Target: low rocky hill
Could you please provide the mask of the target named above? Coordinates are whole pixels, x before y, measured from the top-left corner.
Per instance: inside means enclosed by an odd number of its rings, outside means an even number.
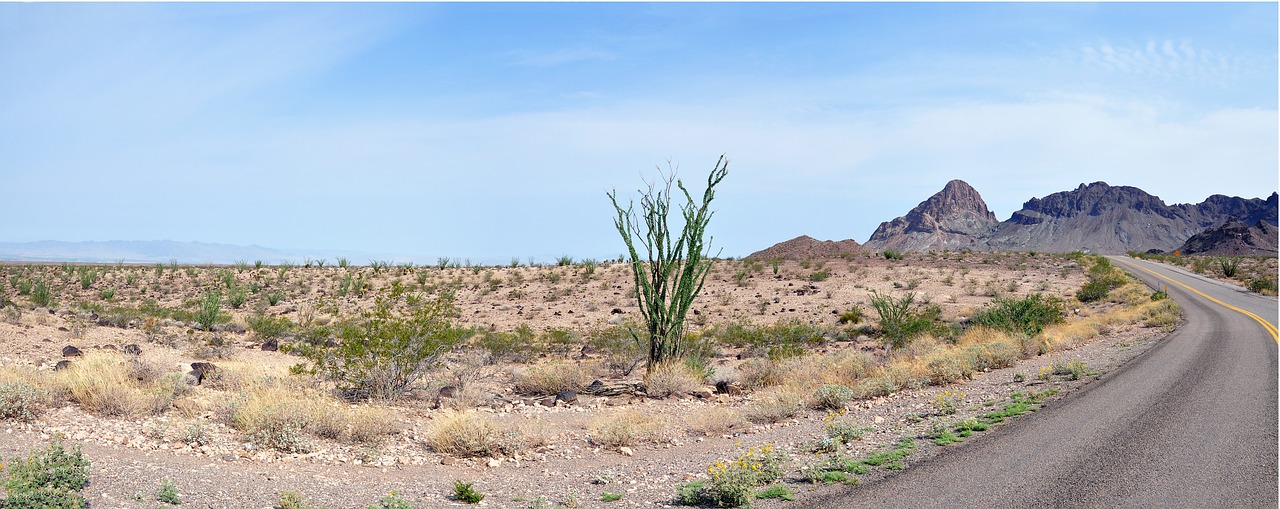
[[[1237,256],[1262,255],[1267,256],[1277,256],[1280,237],[1277,233],[1277,228],[1265,221],[1259,221],[1251,227],[1239,218],[1231,217],[1223,224],[1192,236],[1178,249],[1184,254],[1207,254]]]
[[[745,259],[763,260],[772,259],[791,259],[795,260],[808,259],[835,258],[865,252],[864,248],[858,243],[851,239],[839,241],[822,241],[803,235],[775,245],[747,256]]]

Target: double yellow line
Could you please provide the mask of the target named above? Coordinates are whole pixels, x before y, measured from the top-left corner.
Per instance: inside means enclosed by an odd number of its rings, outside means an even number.
[[[1138,264],[1125,261],[1125,265],[1138,268],[1158,277],[1171,282],[1180,286],[1226,308],[1233,310],[1253,319],[1263,326],[1266,331],[1270,334],[1274,341],[1280,344],[1280,337],[1277,333],[1277,327],[1266,320],[1248,311],[1226,303],[1189,286]]]

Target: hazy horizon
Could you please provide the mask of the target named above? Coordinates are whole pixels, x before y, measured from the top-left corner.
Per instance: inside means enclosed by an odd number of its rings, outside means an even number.
[[[0,3],[0,67],[9,78],[0,84],[0,179],[7,189],[0,242],[169,240],[297,250],[490,260],[551,256],[610,258],[622,251],[606,192],[616,189],[625,200],[671,158],[695,193],[721,153],[730,159],[729,174],[718,191],[710,233],[725,256],[741,256],[797,236],[865,242],[879,223],[903,214],[956,178],[970,183],[1002,221],[1028,200],[1097,181],[1140,188],[1170,203],[1197,203],[1214,194],[1264,199],[1280,187],[1276,3],[838,4],[92,4]]]

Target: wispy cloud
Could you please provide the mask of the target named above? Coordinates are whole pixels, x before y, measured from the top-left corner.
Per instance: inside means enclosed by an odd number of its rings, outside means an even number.
[[[618,57],[612,52],[595,49],[577,48],[563,48],[544,52],[521,52],[513,55],[515,60],[513,65],[533,67],[551,67],[589,61],[611,61]]]
[[[1204,48],[1198,49],[1189,41],[1168,39],[1161,41],[1152,39],[1141,45],[1121,45],[1103,41],[1080,48],[1079,53],[1083,63],[1088,66],[1109,71],[1138,76],[1149,76],[1167,79],[1191,79],[1222,83],[1235,79],[1244,63],[1242,57],[1236,57]]]

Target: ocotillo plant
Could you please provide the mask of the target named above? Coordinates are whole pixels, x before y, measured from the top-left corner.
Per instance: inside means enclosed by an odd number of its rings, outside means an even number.
[[[647,191],[641,191],[639,219],[631,201],[624,210],[618,203],[616,190],[608,194],[616,211],[615,226],[625,242],[636,286],[636,299],[647,328],[647,339],[632,330],[633,339],[648,350],[647,366],[651,367],[661,362],[679,360],[684,354],[684,321],[694,300],[701,290],[712,263],[709,250],[710,238],[704,239],[706,228],[713,214],[709,206],[714,197],[714,188],[727,174],[727,160],[722,154],[709,176],[700,205],[676,177],[674,169],[660,180],[649,183]],[[680,207],[684,220],[683,228],[677,237],[670,229],[668,222],[673,181],[686,200]],[[637,243],[643,248],[645,259],[637,249]]]

